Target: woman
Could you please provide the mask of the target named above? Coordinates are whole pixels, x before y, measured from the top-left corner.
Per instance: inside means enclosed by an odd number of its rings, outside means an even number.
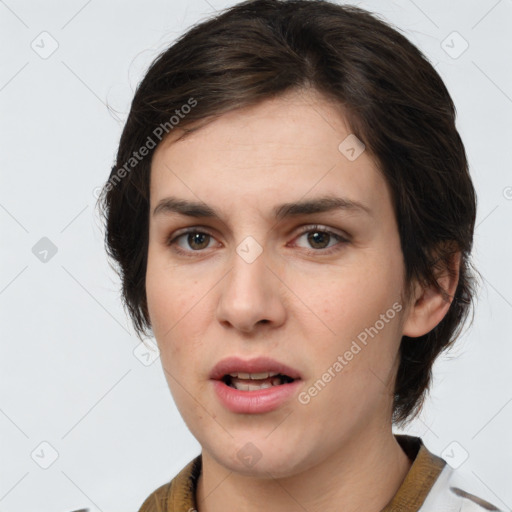
[[[467,316],[473,295],[473,278],[469,261],[477,206],[464,148],[455,126],[455,107],[440,77],[416,47],[394,29],[362,9],[319,1],[258,0],[241,3],[192,28],[154,61],[136,92],[111,174],[102,192],[108,253],[119,263],[125,301],[139,335],[155,335],[168,385],[182,417],[202,448],[201,454],[147,498],[139,511],[234,510],[305,510],[384,511],[499,510],[461,487],[446,461],[430,452],[418,437],[392,434],[392,425],[404,425],[419,413],[430,382],[432,365],[440,353],[453,344]]]

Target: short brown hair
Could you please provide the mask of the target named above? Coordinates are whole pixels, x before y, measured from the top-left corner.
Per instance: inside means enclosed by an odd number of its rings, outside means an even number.
[[[145,287],[149,221],[149,187],[152,155],[157,145],[177,124],[187,133],[231,110],[252,105],[289,91],[312,87],[343,108],[351,130],[364,144],[379,166],[390,188],[401,241],[407,285],[416,281],[437,286],[437,270],[446,266],[453,252],[461,252],[459,282],[448,312],[441,322],[429,333],[419,338],[402,337],[400,348],[400,363],[396,378],[392,422],[402,424],[419,414],[432,379],[432,366],[438,355],[452,344],[459,335],[473,301],[475,279],[469,259],[476,214],[476,199],[464,147],[455,125],[455,107],[442,79],[421,52],[400,33],[375,15],[357,7],[322,1],[298,0],[255,0],[240,3],[193,27],[153,61],[136,91],[120,141],[116,161],[99,199],[105,222],[106,252],[115,260],[122,283],[122,296],[138,335],[151,335]],[[134,157],[135,152],[144,147],[145,158]]]

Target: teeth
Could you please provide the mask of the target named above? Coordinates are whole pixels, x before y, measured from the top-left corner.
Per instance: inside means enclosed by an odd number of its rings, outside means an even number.
[[[243,379],[256,379],[254,380],[265,379],[279,374],[276,372],[271,372],[251,373],[235,372],[228,374],[232,377]]]
[[[263,389],[282,384],[281,378],[275,378],[270,382],[264,382],[260,384],[243,383],[236,381],[232,382],[232,386],[238,390],[249,391],[253,391]]]

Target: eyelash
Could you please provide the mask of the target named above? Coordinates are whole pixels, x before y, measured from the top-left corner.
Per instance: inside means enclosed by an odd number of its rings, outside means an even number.
[[[343,246],[350,242],[349,239],[339,234],[328,229],[324,229],[321,225],[308,225],[310,226],[305,226],[297,236],[297,238],[310,232],[318,232],[330,235],[338,239],[339,243],[332,247],[327,249],[311,249],[306,251],[309,255],[316,254],[329,255],[341,250]],[[192,257],[196,254],[204,252],[204,250],[186,251],[180,248],[176,244],[177,240],[184,236],[192,233],[199,234],[204,234],[214,238],[207,230],[203,231],[198,227],[190,228],[173,237],[171,235],[166,241],[166,245],[172,247],[174,251],[181,255],[188,257]]]

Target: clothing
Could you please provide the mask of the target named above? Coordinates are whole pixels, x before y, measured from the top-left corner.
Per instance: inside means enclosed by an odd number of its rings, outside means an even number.
[[[406,454],[413,462],[404,480],[392,499],[380,512],[474,512],[493,511],[504,512],[488,502],[461,489],[459,478],[456,471],[447,464],[445,460],[430,452],[419,437],[405,435],[393,434]],[[138,512],[193,512],[197,510],[196,495],[196,487],[198,478],[201,472],[202,459],[200,454],[185,466],[172,480],[155,490],[144,502]]]

